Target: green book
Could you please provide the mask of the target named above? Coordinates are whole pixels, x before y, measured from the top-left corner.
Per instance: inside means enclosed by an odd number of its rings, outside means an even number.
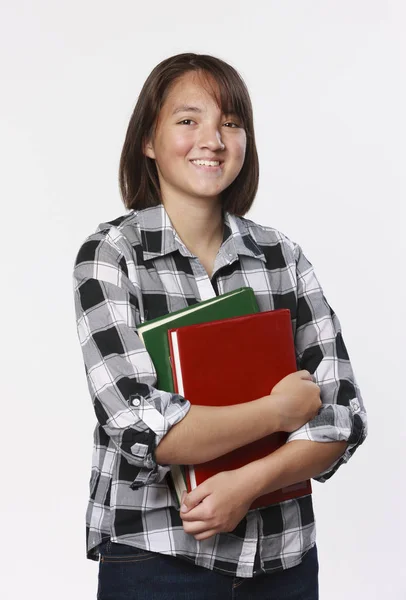
[[[260,311],[252,287],[243,287],[228,293],[220,295],[146,322],[137,326],[137,331],[153,362],[157,375],[157,383],[156,388],[168,392],[174,392],[174,383],[172,373],[168,335],[168,329],[252,314]],[[186,488],[186,480],[183,467],[179,465],[171,465],[171,475],[174,491],[180,504],[182,493]]]
[[[168,335],[168,329],[246,315],[259,312],[254,292],[251,287],[243,287],[198,303],[141,324],[137,327],[137,331],[152,360],[157,373],[157,381],[156,388],[165,391],[174,392],[174,385],[172,373]]]

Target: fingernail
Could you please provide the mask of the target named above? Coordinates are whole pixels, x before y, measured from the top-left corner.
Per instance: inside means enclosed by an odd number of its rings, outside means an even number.
[[[182,504],[181,507],[181,512],[187,512],[188,509],[186,505],[184,504]]]

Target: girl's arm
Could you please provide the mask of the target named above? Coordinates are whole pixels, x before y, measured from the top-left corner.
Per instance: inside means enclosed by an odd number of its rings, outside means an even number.
[[[160,464],[197,464],[211,460],[272,433],[278,430],[276,416],[273,407],[273,400],[269,395],[247,403],[221,407],[211,407],[192,405],[187,415],[166,434],[161,440],[155,451],[156,461]]]
[[[327,447],[332,442],[347,442],[340,446],[345,450],[323,469],[312,475],[317,481],[324,482],[334,474],[341,465],[347,462],[365,439],[367,434],[367,417],[361,393],[357,383],[343,337],[339,319],[325,298],[323,290],[317,278],[312,265],[302,251],[301,246],[295,245],[294,250],[298,300],[295,342],[298,367],[314,373],[315,380],[319,387],[322,406],[318,414],[297,430],[292,432],[288,438],[288,445],[294,441],[317,442],[310,452],[317,458],[317,448],[324,452],[321,445],[327,442]],[[286,448],[287,456],[293,451]],[[327,457],[330,450],[325,449]]]
[[[257,400],[231,406],[219,407],[192,406],[185,418],[172,428],[160,442],[155,451],[156,460],[160,463],[179,464],[197,464],[208,461],[277,431],[285,431],[292,432],[316,414],[321,405],[318,386],[314,384],[308,371],[301,371],[287,376],[274,387],[271,394]]]
[[[285,445],[266,457],[257,461],[252,462],[241,469],[241,475],[247,478],[252,488],[252,495],[254,499],[264,494],[317,476],[325,471],[343,455],[348,445],[345,441],[325,443],[298,440]]]
[[[305,441],[297,441],[285,445],[266,457],[251,463],[239,469],[221,473],[212,477],[201,484],[182,499],[181,515],[185,532],[191,534],[198,540],[204,540],[218,533],[233,531],[244,516],[255,499],[267,493],[317,476],[331,466],[345,451],[347,444],[343,442],[320,443]]]

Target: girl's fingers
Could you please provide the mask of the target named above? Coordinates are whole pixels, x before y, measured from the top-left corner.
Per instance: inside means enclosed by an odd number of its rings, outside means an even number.
[[[313,377],[311,373],[307,370],[302,370],[298,371],[298,372],[300,376],[300,379],[306,379],[312,381],[313,381]]]
[[[206,519],[206,513],[205,509],[202,504],[200,504],[186,513],[180,512],[180,517],[181,517],[183,521],[202,521]]]
[[[209,526],[207,522],[203,521],[196,521],[192,522],[184,523],[183,527],[185,532],[192,535],[200,534],[208,530]]]
[[[210,493],[208,486],[207,481],[201,484],[189,493],[182,497],[181,513],[191,510],[201,503]]]
[[[215,529],[211,529],[201,533],[194,536],[197,541],[201,541],[210,537],[217,534],[217,532]]]

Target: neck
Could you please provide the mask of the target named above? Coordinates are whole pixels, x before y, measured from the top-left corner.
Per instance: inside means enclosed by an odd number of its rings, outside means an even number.
[[[175,203],[167,200],[163,201],[164,207],[170,219],[172,224],[182,241],[189,250],[189,251],[198,256],[213,250],[217,252],[223,240],[223,222],[221,202],[217,201],[216,202],[196,200],[196,202],[190,201],[182,201],[179,197]]]

